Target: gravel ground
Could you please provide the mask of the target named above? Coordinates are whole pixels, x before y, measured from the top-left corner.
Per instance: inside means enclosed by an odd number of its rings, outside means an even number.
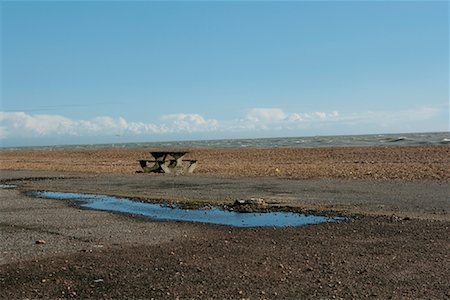
[[[0,238],[1,250],[0,264],[7,264],[18,261],[62,254],[75,253],[83,250],[88,251],[101,247],[105,244],[119,244],[130,245],[141,244],[143,240],[147,244],[159,244],[180,236],[185,232],[176,224],[166,223],[138,222],[134,219],[123,215],[97,211],[80,209],[61,201],[31,198],[22,194],[16,190],[10,189],[1,191],[0,211],[1,215],[0,226],[2,230],[2,234]],[[47,241],[44,246],[34,244],[39,240]]]
[[[450,145],[435,146],[405,147],[358,147],[336,148],[289,148],[267,149],[192,149],[187,158],[196,159],[200,162],[195,173],[215,176],[233,176],[246,177],[263,176],[311,179],[323,178],[405,180],[411,181],[426,180],[433,180],[450,181]],[[130,174],[140,170],[137,160],[144,159],[150,159],[149,149],[140,149],[106,148],[102,149],[8,150],[0,150],[0,168],[12,170],[36,170],[74,172],[111,173]]]
[[[1,190],[2,233],[0,246],[3,259],[0,268],[0,299],[45,298],[82,298],[101,299],[105,298],[188,299],[317,299],[348,298],[403,299],[448,299],[450,295],[450,254],[449,221],[441,221],[362,216],[348,221],[280,229],[268,228],[242,229],[222,226],[169,222],[155,222],[106,212],[79,210],[64,202],[30,198],[15,190]],[[36,240],[45,240],[45,244],[36,244]]]
[[[0,299],[55,298],[238,299],[311,299],[353,298],[396,299],[450,299],[450,233],[449,147],[404,147],[399,148],[303,149],[286,149],[276,150],[252,149],[240,152],[238,165],[233,150],[197,150],[190,154],[203,158],[198,174],[177,177],[134,173],[137,169],[135,158],[140,159],[145,152],[140,150],[59,151],[1,151],[0,183],[18,185],[13,189],[0,189]],[[135,216],[81,209],[65,201],[30,198],[27,193],[33,190],[72,191],[135,197],[145,201],[153,200],[201,204],[229,204],[238,199],[260,196],[276,208],[280,206],[294,210],[319,212],[323,214],[342,214],[352,216],[348,221],[286,228],[262,228],[242,229],[224,226],[175,222],[157,222]],[[260,158],[283,160],[295,154],[296,159],[291,159],[278,171],[274,171],[281,161],[268,163],[264,170]],[[218,153],[224,157],[221,164],[214,165]]]
[[[238,199],[261,198],[274,207],[289,207],[295,210],[348,215],[378,215],[443,220],[450,221],[450,189],[448,183],[441,181],[428,181],[412,182],[408,181],[328,179],[303,179],[264,177],[221,177],[196,174],[189,176],[170,176],[146,174],[99,174],[23,171],[3,171],[10,178],[17,178],[11,183],[18,183],[24,191],[44,190],[101,194],[135,198],[145,201],[181,202],[189,205],[196,204],[231,205]],[[21,181],[20,178],[30,178],[35,179]]]

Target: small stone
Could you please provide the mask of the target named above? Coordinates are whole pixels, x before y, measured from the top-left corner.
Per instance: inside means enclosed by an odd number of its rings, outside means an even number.
[[[267,203],[261,198],[252,198],[248,199],[240,199],[236,200],[232,206],[232,208],[234,208],[238,210],[246,211],[250,211],[254,210],[263,209],[267,207]]]
[[[40,239],[42,240],[39,240],[35,241],[35,244],[45,244],[46,242],[47,241]]]

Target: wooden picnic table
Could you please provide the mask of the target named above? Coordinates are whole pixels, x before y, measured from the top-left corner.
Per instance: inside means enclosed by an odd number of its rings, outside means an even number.
[[[183,159],[183,157],[189,152],[185,151],[154,151],[150,152],[153,159],[149,160],[139,160],[141,166],[145,174],[152,172],[158,173],[179,174],[192,173],[197,165],[197,160]],[[153,165],[148,166],[148,163],[152,163]]]

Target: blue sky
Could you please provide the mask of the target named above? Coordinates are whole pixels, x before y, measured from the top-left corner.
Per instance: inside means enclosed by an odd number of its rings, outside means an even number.
[[[66,1],[3,1],[1,5],[1,68],[0,143],[6,146],[17,145],[149,141],[254,137],[296,136],[435,131],[449,131],[449,3],[445,1],[360,1],[236,2]]]

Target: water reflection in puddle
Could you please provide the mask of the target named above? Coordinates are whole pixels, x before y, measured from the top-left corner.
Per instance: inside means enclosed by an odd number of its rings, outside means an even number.
[[[238,227],[277,227],[298,226],[328,222],[341,221],[346,218],[340,217],[327,217],[286,212],[241,213],[233,211],[229,211],[218,208],[188,209],[170,206],[166,204],[154,203],[145,203],[123,198],[101,195],[73,193],[53,192],[34,192],[34,196],[41,198],[46,198],[76,201],[83,207],[92,209],[119,212],[140,215],[156,220],[167,220],[208,223],[233,226]]]

